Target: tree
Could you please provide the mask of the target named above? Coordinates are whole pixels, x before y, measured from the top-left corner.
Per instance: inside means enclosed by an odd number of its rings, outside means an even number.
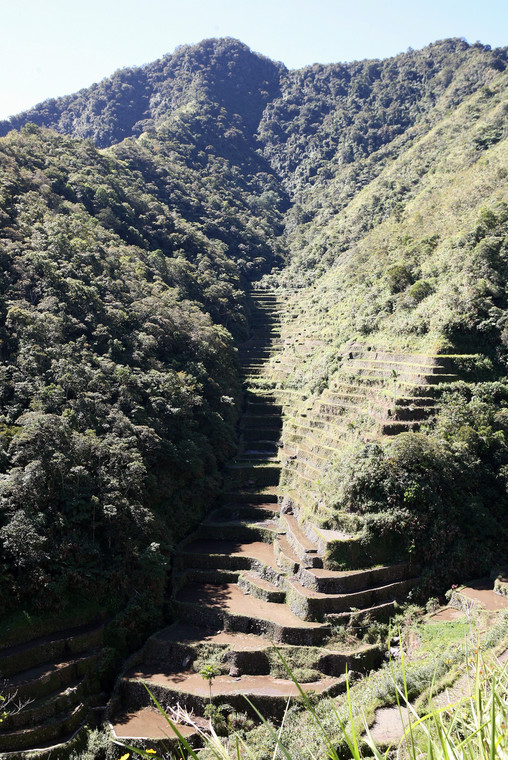
[[[215,677],[220,674],[220,669],[217,665],[213,664],[208,664],[203,667],[199,672],[200,676],[209,683],[209,700],[211,704],[212,698],[212,683]]]

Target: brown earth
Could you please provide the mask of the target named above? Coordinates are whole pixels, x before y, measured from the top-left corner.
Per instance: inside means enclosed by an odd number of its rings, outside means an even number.
[[[375,720],[370,730],[371,735],[376,745],[384,746],[399,742],[403,735],[408,723],[408,711],[406,707],[392,706],[394,707],[382,708],[378,709],[375,714]]]
[[[321,628],[321,623],[313,623],[303,620],[293,613],[286,604],[280,604],[269,602],[244,594],[236,584],[194,584],[186,587],[179,592],[177,596],[178,601],[196,604],[228,611],[230,613],[262,620],[267,620],[284,627],[307,628]]]
[[[437,612],[432,615],[428,618],[428,622],[430,623],[451,622],[459,619],[464,616],[463,612],[453,607],[444,607]]]
[[[247,651],[252,650],[256,651],[262,648],[267,648],[273,646],[269,640],[255,634],[239,633],[223,631],[211,631],[195,626],[177,623],[165,629],[157,635],[157,639],[168,641],[174,641],[191,644],[206,643],[213,643],[233,646],[236,651]]]
[[[296,685],[292,680],[276,678],[268,675],[246,675],[236,678],[226,675],[214,677],[212,684],[212,696],[219,696],[238,694],[246,695],[287,696],[297,697],[300,693]],[[208,698],[210,691],[208,682],[198,673],[191,672],[177,673],[156,673],[146,669],[129,674],[130,678],[140,679],[151,683],[165,686],[198,696]],[[305,691],[323,692],[337,683],[337,678],[323,677],[319,681],[301,684],[301,688]]]
[[[493,580],[489,578],[479,580],[460,590],[460,594],[480,603],[486,610],[496,611],[508,608],[508,599],[493,592]]]
[[[162,738],[175,739],[177,735],[159,711],[150,707],[146,707],[136,712],[129,712],[116,717],[113,729],[118,738],[133,738],[164,739]],[[189,726],[180,724],[176,724],[178,730],[183,736],[187,737],[195,733],[195,729]]]
[[[262,563],[271,567],[278,571],[280,570],[275,560],[272,544],[261,542],[242,543],[233,541],[221,540],[196,540],[186,545],[184,549],[185,553],[225,555],[232,556],[245,556],[251,558],[256,559]]]

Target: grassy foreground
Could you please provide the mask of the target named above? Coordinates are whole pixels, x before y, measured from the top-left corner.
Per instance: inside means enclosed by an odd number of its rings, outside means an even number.
[[[397,704],[406,729],[400,741],[388,747],[375,742],[370,730],[373,716],[366,707],[357,708],[358,685],[349,685],[343,699],[328,701],[328,716],[324,717],[323,711],[300,687],[301,711],[298,726],[303,744],[301,749],[297,749],[295,743],[287,741],[289,723],[296,717],[289,707],[280,726],[275,727],[258,712],[260,728],[270,739],[270,748],[266,757],[272,759],[300,760],[304,757],[334,760],[361,760],[365,758],[415,760],[430,758],[437,760],[483,760],[508,757],[508,673],[500,653],[505,651],[507,642],[506,631],[508,619],[502,614],[480,641],[471,624],[461,646],[449,649],[452,632],[440,636],[440,655],[448,667],[444,675],[440,670],[439,655],[434,662],[435,668],[428,685],[416,696],[411,665],[405,658],[402,644],[404,633],[400,638],[400,655],[390,659],[385,676],[389,674],[392,683],[385,684],[393,693],[392,704]],[[204,748],[195,750],[178,731],[171,718],[154,699],[154,703],[180,738],[179,751],[143,750],[125,745],[122,760],[134,757],[156,758],[176,760],[260,760],[259,747],[253,732],[233,732],[226,738],[219,736],[211,724],[206,732],[187,715],[188,722],[198,730]],[[425,641],[425,628],[422,632],[422,646],[436,650],[437,639],[431,632]],[[297,682],[282,656],[278,653],[289,677]],[[369,676],[364,682],[363,691],[369,692]],[[186,720],[180,711],[178,721]],[[451,692],[445,690],[446,685],[452,687]]]

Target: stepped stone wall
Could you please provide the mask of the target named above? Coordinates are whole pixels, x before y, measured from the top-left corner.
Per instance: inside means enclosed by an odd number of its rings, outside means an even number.
[[[296,389],[284,388],[283,377],[287,369],[280,332],[284,301],[277,292],[261,291],[252,293],[253,309],[250,336],[239,352],[245,388],[245,407],[239,426],[239,452],[225,469],[223,494],[210,514],[178,548],[174,561],[173,604],[178,621],[150,638],[123,675],[107,712],[112,736],[145,747],[168,741],[167,724],[152,713],[144,682],[168,709],[181,705],[192,711],[199,722],[210,699],[209,684],[199,674],[200,663],[212,661],[218,670],[212,681],[212,701],[249,712],[244,693],[266,716],[280,717],[289,697],[299,695],[274,653],[272,642],[277,642],[291,666],[297,670],[305,663],[305,688],[324,695],[339,694],[345,687],[346,668],[358,674],[377,665],[383,657],[383,648],[360,641],[349,651],[336,639],[337,626],[360,634],[374,619],[387,620],[416,584],[419,570],[389,542],[372,544],[365,540],[361,517],[341,514],[339,530],[324,529],[328,506],[320,502],[316,483],[344,441],[351,435],[350,416],[362,422],[362,435],[371,440],[417,427],[432,415],[439,401],[439,388],[455,377],[452,358],[417,354],[409,356],[351,346],[330,386],[311,401]],[[91,706],[98,701],[95,673],[102,641],[101,625],[28,643],[18,650],[0,654],[5,676],[38,698],[25,720],[18,716],[0,739],[0,749],[14,754],[69,741],[85,722]],[[319,351],[320,340],[307,336],[297,343],[295,363],[310,346]],[[180,729],[193,743],[198,741],[196,730],[182,723]]]
[[[281,491],[286,500],[293,507],[305,531],[307,521],[325,524],[336,521],[340,516],[340,524],[346,533],[359,532],[351,526],[352,515],[339,516],[324,503],[318,484],[344,446],[355,441],[371,442],[382,441],[405,432],[417,431],[437,413],[443,388],[465,376],[459,368],[478,359],[477,355],[457,355],[434,352],[405,353],[351,342],[342,347],[341,356],[334,355],[333,369],[323,382],[324,387],[312,392],[305,389],[310,377],[306,366],[312,367],[327,341],[317,338],[317,327],[308,323],[297,298],[289,297],[281,324],[281,349],[277,358],[272,358],[268,366],[268,374],[272,380],[274,396],[283,406]],[[352,561],[352,557],[346,558],[346,548],[345,544],[337,548],[346,561]],[[389,552],[384,557],[378,554],[378,561],[390,561]],[[301,318],[302,324],[300,331],[294,327]],[[364,556],[357,561],[366,562]]]
[[[226,703],[243,712],[251,711],[243,694],[264,714],[276,719],[282,715],[289,696],[299,696],[294,683],[288,678],[271,644],[276,641],[296,674],[302,663],[306,663],[304,688],[325,695],[339,694],[345,687],[346,668],[357,674],[378,665],[383,656],[383,647],[359,642],[351,649],[338,644],[335,635],[336,625],[350,625],[352,631],[365,628],[375,617],[386,618],[417,582],[418,569],[401,556],[389,564],[373,562],[351,517],[351,533],[324,530],[303,507],[323,465],[333,448],[320,440],[314,445],[311,434],[322,430],[309,425],[295,461],[289,453],[291,445],[284,393],[273,385],[271,371],[281,351],[280,322],[283,301],[277,292],[254,291],[250,339],[239,350],[245,386],[245,409],[239,425],[239,450],[225,471],[224,491],[215,509],[178,549],[174,565],[174,605],[179,620],[151,638],[122,679],[108,713],[112,732],[142,746],[162,740],[168,726],[150,727],[151,737],[141,729],[150,702],[143,681],[169,710],[178,704],[192,711],[199,722],[210,697],[210,684],[197,673],[204,662],[214,662],[217,674],[211,681],[211,701],[217,705]],[[297,485],[298,498],[290,499],[281,486],[281,473],[293,469],[308,485]],[[333,425],[335,399],[325,397],[315,421]],[[342,553],[347,570],[336,570],[338,555]],[[310,423],[316,410],[312,404]]]
[[[103,649],[103,622],[95,621],[78,627],[59,630],[0,650],[0,675],[3,696],[13,698],[14,704],[24,704],[22,709],[9,715],[3,723],[0,733],[0,757],[16,760],[36,750],[39,758],[65,757],[72,747],[84,739],[86,726],[95,720],[94,709],[106,702],[106,695],[102,693],[98,675]]]

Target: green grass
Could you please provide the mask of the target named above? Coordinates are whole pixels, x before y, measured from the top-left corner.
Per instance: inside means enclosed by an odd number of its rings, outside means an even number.
[[[469,630],[469,625],[464,617],[464,621],[459,620],[440,623],[432,623],[422,628],[420,635],[421,652],[435,653],[437,647],[445,649],[452,645],[457,644],[464,641],[468,634]]]

